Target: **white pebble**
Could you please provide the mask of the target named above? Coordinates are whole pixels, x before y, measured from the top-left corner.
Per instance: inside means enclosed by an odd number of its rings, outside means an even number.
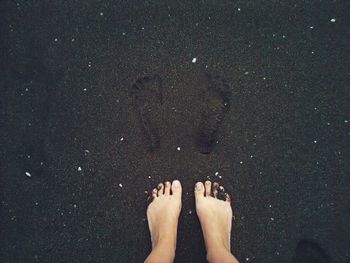
[[[122,187],[124,186],[120,183],[119,182],[119,187],[123,188]]]
[[[192,63],[196,63],[197,59],[198,58],[193,58],[192,61]]]
[[[82,169],[79,165],[78,170],[78,171],[82,171]]]
[[[180,151],[182,149],[179,147],[177,147],[177,151]]]
[[[122,137],[121,136],[120,141],[123,141],[125,139]]]
[[[103,12],[100,12],[100,16],[103,16],[104,15]]]
[[[238,7],[237,9],[240,13],[241,10],[242,9]]]
[[[243,161],[240,161],[240,164],[243,164]]]
[[[58,38],[55,38],[54,41],[57,42],[58,40]]]
[[[29,172],[25,172],[25,174],[29,177],[31,177],[31,174]]]
[[[317,140],[312,141],[316,144],[317,142]]]
[[[336,20],[337,19],[333,18],[330,20],[332,23],[336,22]]]
[[[219,172],[215,172],[215,176],[218,176],[219,174]]]

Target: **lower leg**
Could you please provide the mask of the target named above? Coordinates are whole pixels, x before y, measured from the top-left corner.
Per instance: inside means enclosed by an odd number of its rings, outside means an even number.
[[[175,255],[175,250],[169,250],[169,245],[165,243],[164,244],[160,244],[154,248],[153,247],[152,251],[145,261],[145,263],[171,263],[174,261]]]
[[[212,190],[211,181],[206,181],[205,186],[200,182],[197,183],[195,189],[196,205],[196,209],[201,225],[205,242],[207,253],[207,260],[211,263],[238,263],[238,260],[231,254],[230,245],[230,241],[232,221],[232,209],[230,203],[230,199],[227,194],[225,201],[217,199],[217,196],[219,185],[215,182]]]

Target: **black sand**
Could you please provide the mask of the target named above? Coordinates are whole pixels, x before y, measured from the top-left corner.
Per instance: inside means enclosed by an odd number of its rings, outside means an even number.
[[[181,1],[4,1],[0,5],[1,69],[0,79],[1,139],[1,205],[0,262],[141,262],[150,251],[150,242],[145,214],[148,193],[160,181],[180,179],[184,187],[183,205],[178,236],[177,262],[205,262],[205,250],[194,206],[193,188],[195,181],[209,178],[222,183],[233,198],[234,211],[233,250],[241,262],[290,262],[298,241],[303,238],[313,240],[325,248],[333,262],[347,262],[350,252],[349,111],[349,1],[231,1],[225,0]],[[230,108],[218,131],[217,144],[210,154],[198,153],[195,135],[204,100],[201,95],[207,84],[205,73],[220,74],[230,85],[232,94]],[[157,119],[160,142],[159,149],[150,153],[132,105],[129,89],[138,78],[157,73],[162,79],[164,103],[152,118]]]

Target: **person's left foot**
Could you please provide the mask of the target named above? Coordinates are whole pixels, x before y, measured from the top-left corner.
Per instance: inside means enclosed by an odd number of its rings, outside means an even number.
[[[151,235],[152,245],[153,249],[162,243],[166,248],[172,249],[171,254],[175,253],[177,232],[177,228],[178,220],[181,209],[181,198],[182,188],[180,182],[177,180],[175,180],[171,183],[166,181],[165,186],[162,182],[158,185],[158,189],[153,189],[152,196],[153,200],[147,209],[147,215],[148,223]]]
[[[146,76],[137,80],[131,87],[130,91],[133,99],[133,106],[136,111],[142,132],[145,138],[147,143],[147,147],[150,152],[154,152],[160,148],[160,143],[159,124],[161,112],[161,106],[163,103],[162,87],[162,83],[161,79],[157,74],[152,76]]]

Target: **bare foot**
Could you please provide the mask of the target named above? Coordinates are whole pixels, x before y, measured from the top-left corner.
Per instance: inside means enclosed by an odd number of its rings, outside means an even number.
[[[207,258],[209,262],[238,262],[230,252],[230,241],[232,222],[232,218],[233,212],[230,203],[230,198],[228,194],[225,194],[225,200],[216,199],[219,191],[224,191],[223,187],[219,187],[218,183],[213,183],[213,187],[211,181],[206,181],[204,186],[202,182],[197,182],[195,188],[196,209],[201,225],[207,251]]]
[[[154,189],[152,193],[153,201],[148,207],[147,212],[148,223],[150,231],[152,243],[152,252],[146,260],[145,262],[163,262],[172,262],[175,256],[176,243],[178,219],[181,209],[181,198],[182,188],[180,183],[177,179],[171,183],[166,181],[165,186],[161,183],[158,185],[158,189]]]

